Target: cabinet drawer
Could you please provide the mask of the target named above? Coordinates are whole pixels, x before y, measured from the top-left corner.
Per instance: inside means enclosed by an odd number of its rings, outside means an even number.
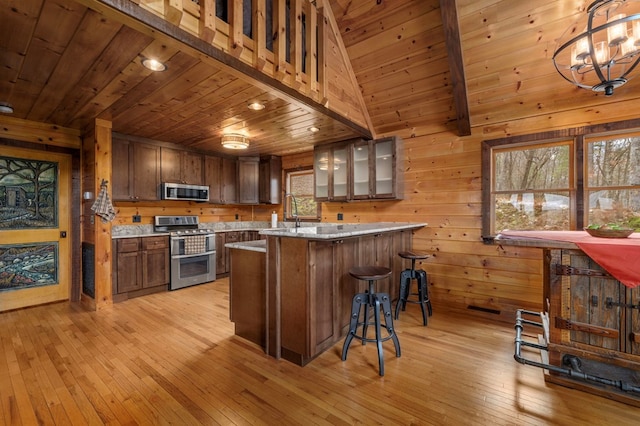
[[[134,252],[139,250],[139,238],[123,238],[117,240],[117,248],[118,252]]]
[[[147,237],[141,238],[142,242],[142,250],[148,250],[164,248],[168,248],[169,244],[169,238],[166,236],[158,236],[156,237]]]

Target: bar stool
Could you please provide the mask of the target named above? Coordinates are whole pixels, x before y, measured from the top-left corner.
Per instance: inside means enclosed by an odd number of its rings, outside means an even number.
[[[424,254],[418,254],[408,251],[404,251],[397,254],[402,258],[411,260],[411,268],[403,270],[400,277],[400,286],[399,297],[396,305],[395,314],[395,320],[399,318],[400,306],[405,312],[407,302],[420,304],[423,318],[423,325],[427,326],[427,315],[425,311],[425,304],[428,310],[428,315],[432,317],[432,306],[429,298],[427,274],[424,270],[415,268],[415,264],[416,260],[421,260],[426,259],[431,256]],[[411,282],[415,279],[417,283],[417,293],[411,293]],[[417,299],[410,300],[408,296],[417,296]]]
[[[351,267],[349,274],[356,279],[368,281],[368,290],[364,293],[358,293],[353,297],[349,331],[345,339],[342,352],[342,360],[346,361],[349,346],[354,337],[362,341],[363,346],[367,342],[376,342],[379,365],[379,375],[384,377],[384,367],[382,342],[392,339],[394,344],[397,358],[401,355],[399,342],[393,326],[393,319],[390,298],[388,293],[375,293],[375,282],[390,276],[392,272],[390,268],[376,266]],[[375,326],[375,338],[367,338],[367,330],[369,325]],[[369,308],[374,308],[374,321],[370,322]],[[385,327],[388,335],[384,337],[381,336],[381,326]],[[380,312],[381,307],[384,317],[384,324],[381,323]],[[364,306],[364,318],[359,322],[360,314]],[[358,326],[362,326],[362,334],[357,334]]]

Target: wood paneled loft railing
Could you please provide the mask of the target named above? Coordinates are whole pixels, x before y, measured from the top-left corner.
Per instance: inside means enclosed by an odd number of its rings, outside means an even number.
[[[323,41],[328,35],[326,28],[327,22],[321,0],[163,0],[130,0],[134,3],[162,17],[167,21],[197,36],[203,40],[243,61],[262,72],[320,103],[325,103],[327,99],[326,69],[324,48],[327,44]]]

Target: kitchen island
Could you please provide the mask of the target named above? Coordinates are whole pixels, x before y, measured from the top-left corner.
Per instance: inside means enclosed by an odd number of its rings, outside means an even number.
[[[378,290],[388,292],[393,300],[397,297],[400,272],[406,267],[397,253],[411,249],[413,232],[427,225],[423,223],[373,223],[361,224],[328,225],[313,227],[263,229],[260,234],[266,237],[264,279],[264,292],[259,296],[251,283],[238,277],[246,275],[260,278],[261,262],[239,261],[233,257],[243,257],[239,250],[256,251],[255,247],[242,247],[242,243],[230,245],[232,262],[230,279],[232,290],[244,294],[255,294],[255,298],[264,296],[264,334],[256,333],[249,339],[263,346],[267,354],[302,365],[306,364],[341,340],[345,336],[349,321],[352,297],[355,293],[364,291],[365,283],[353,279],[347,272],[352,266],[363,265],[388,266],[393,272],[392,276],[378,284]],[[238,322],[247,323],[251,319],[241,318],[237,304],[244,304],[244,299],[234,298],[232,293],[231,300],[232,317],[237,326]],[[262,315],[262,311],[251,308],[246,314]]]
[[[575,376],[546,371],[545,379],[550,382],[584,390],[640,407],[640,299],[640,233],[634,233],[628,238],[620,239],[591,237],[585,231],[505,231],[494,240],[494,244],[536,247],[543,250],[544,268],[544,308],[548,309],[545,333],[549,364],[575,371]],[[619,382],[620,386],[607,385],[575,377],[582,373]]]

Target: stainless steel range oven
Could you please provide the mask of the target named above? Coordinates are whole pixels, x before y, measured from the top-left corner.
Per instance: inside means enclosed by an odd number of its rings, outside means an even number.
[[[158,232],[170,232],[171,277],[169,289],[174,290],[215,280],[216,274],[216,258],[215,233],[211,230],[198,228],[198,216],[156,216],[154,222],[154,229]]]

